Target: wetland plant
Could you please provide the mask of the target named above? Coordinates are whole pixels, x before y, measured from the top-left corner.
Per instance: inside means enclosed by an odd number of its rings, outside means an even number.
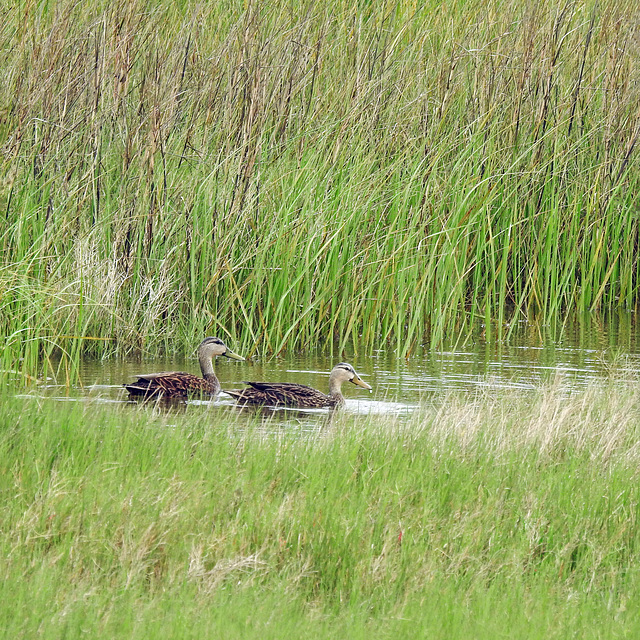
[[[383,344],[404,356],[456,334],[506,338],[517,320],[547,322],[564,314],[636,309],[638,288],[637,165],[639,50],[634,3],[590,0],[560,4],[554,1],[345,3],[341,2],[190,4],[135,0],[125,3],[44,3],[8,12],[0,36],[2,51],[0,155],[0,320],[5,368],[74,379],[78,356],[185,351],[203,335],[219,334],[248,355],[317,348],[341,352],[348,342],[366,353]]]

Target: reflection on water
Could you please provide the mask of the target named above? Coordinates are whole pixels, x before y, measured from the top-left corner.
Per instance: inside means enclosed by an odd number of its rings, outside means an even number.
[[[353,364],[361,377],[373,387],[373,394],[346,382],[343,386],[347,411],[360,414],[402,414],[410,412],[420,403],[428,402],[449,391],[472,393],[488,389],[507,389],[533,390],[552,380],[569,393],[577,391],[606,376],[615,368],[640,369],[640,338],[630,313],[624,322],[603,324],[594,322],[588,329],[584,323],[566,324],[557,329],[524,326],[513,333],[508,342],[490,344],[480,341],[438,350],[417,352],[408,359],[398,358],[392,349],[381,349],[372,356],[356,356],[354,351],[333,356],[313,354],[247,362],[237,362],[218,357],[215,367],[223,388],[241,388],[243,380],[303,383],[324,391],[328,392],[328,373],[337,362],[345,360]],[[80,374],[82,385],[73,389],[51,384],[37,390],[37,394],[68,400],[80,400],[90,397],[106,402],[128,403],[128,398],[121,384],[141,373],[177,370],[200,373],[195,353],[190,359],[162,358],[150,360],[83,361]],[[238,408],[229,396],[222,394],[213,401],[195,400],[181,405],[182,409],[235,411],[239,414],[287,424],[317,424],[329,415],[329,409],[306,410]]]

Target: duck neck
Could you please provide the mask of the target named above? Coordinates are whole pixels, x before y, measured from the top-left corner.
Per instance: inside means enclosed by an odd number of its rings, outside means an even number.
[[[220,391],[221,387],[220,383],[214,372],[213,365],[213,359],[211,356],[204,353],[199,353],[199,362],[203,378],[206,382],[209,391],[212,396],[216,395]]]
[[[220,382],[217,377],[213,369],[213,358],[207,356],[201,353],[199,357],[200,363],[200,368],[202,371],[202,377],[211,385],[212,389],[219,390],[220,388]]]
[[[342,404],[346,401],[341,393],[341,381],[334,376],[330,376],[329,383],[329,397],[338,404]]]
[[[217,380],[213,367],[213,362],[212,358],[207,356],[203,354],[199,354],[199,361],[202,373],[204,379],[209,380],[212,378]]]

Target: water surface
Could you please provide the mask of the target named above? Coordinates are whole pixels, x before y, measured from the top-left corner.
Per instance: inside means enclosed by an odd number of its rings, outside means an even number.
[[[399,358],[391,347],[380,349],[371,356],[357,355],[356,350],[336,355],[322,354],[290,355],[280,358],[255,358],[244,363],[218,357],[214,366],[224,388],[241,388],[244,380],[303,383],[327,392],[328,373],[337,362],[348,361],[373,388],[372,393],[348,383],[343,385],[343,393],[347,399],[346,410],[359,413],[408,414],[421,403],[430,402],[448,392],[476,393],[491,390],[497,393],[506,389],[533,391],[552,381],[571,394],[608,377],[613,369],[640,370],[640,338],[632,314],[627,314],[622,321],[566,323],[558,328],[522,326],[505,342],[468,341],[437,350],[419,350],[409,358]],[[107,402],[125,403],[129,400],[121,384],[135,378],[136,374],[177,370],[199,374],[199,366],[194,352],[191,357],[117,360],[85,360],[81,365],[80,376],[81,384],[71,389],[52,382],[32,393],[70,401],[81,401],[89,397]],[[316,419],[327,414],[327,409],[300,412],[282,409],[271,415],[284,422]],[[191,406],[203,405],[225,408],[235,405],[230,397],[222,394],[213,401],[190,401]],[[241,351],[236,345],[229,345],[236,351]]]

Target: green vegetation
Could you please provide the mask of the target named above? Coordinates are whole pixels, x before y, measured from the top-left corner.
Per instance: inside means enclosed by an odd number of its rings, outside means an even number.
[[[634,637],[638,632],[640,592],[638,407],[640,388],[636,382],[620,382],[569,397],[550,386],[533,395],[510,393],[447,397],[404,421],[341,414],[311,433],[257,422],[249,429],[230,407],[191,407],[187,413],[162,413],[151,408],[4,398],[0,427],[0,625],[6,637],[198,637],[395,638],[585,638]]]
[[[191,350],[204,334],[221,334],[243,353],[279,353],[286,349],[341,348],[348,340],[365,353],[385,342],[401,354],[480,327],[490,336],[506,337],[512,319],[549,319],[563,313],[636,308],[638,293],[638,215],[639,50],[635,2],[604,1],[334,2],[206,3],[132,2],[43,2],[15,3],[2,14],[0,94],[0,330],[5,337],[3,366],[33,375],[51,356],[66,355],[71,379],[75,355]]]
[[[638,307],[638,162],[640,55],[635,0],[529,0],[188,2],[160,0],[10,2],[0,13],[0,370],[75,382],[80,357],[189,351],[206,335],[219,335],[244,356],[314,348],[369,353],[383,345],[404,356],[457,335],[507,339],[519,320],[549,323],[572,314],[626,313]],[[261,637],[589,638],[638,636],[640,595],[638,382],[620,381],[569,396],[550,386],[535,395],[450,396],[407,419],[341,414],[311,434],[259,422],[248,429],[231,408],[189,406],[188,413],[0,397],[0,627],[5,637]]]

